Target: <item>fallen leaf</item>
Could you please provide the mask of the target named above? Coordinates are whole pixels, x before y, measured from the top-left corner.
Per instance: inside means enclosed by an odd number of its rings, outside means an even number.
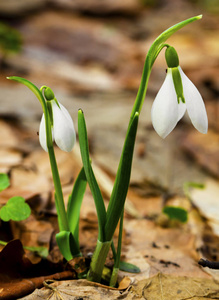
[[[13,240],[6,245],[0,253],[0,263],[1,267],[0,272],[0,299],[17,299],[26,295],[32,292],[37,288],[43,287],[43,282],[48,279],[57,279],[55,280],[74,278],[76,273],[72,270],[67,271],[63,271],[62,266],[58,264],[54,264],[45,260],[41,260],[38,264],[32,264],[25,254],[23,247],[20,240]]]
[[[23,221],[17,222],[11,222],[11,230],[13,234],[13,238],[20,239],[23,245],[36,247],[43,246],[49,248],[49,245],[52,233],[54,231],[54,227],[55,223],[52,227],[52,225],[49,221],[41,220],[37,220],[35,216],[32,214],[29,218]]]
[[[219,213],[218,215],[219,209],[219,203],[218,199],[219,191],[219,185],[218,181],[211,179],[210,179],[203,184],[205,185],[204,189],[192,189],[190,194],[191,196],[191,200],[200,211],[202,215],[203,216],[208,220],[214,222],[212,223],[216,223],[215,225],[219,223]],[[219,226],[217,230],[217,231],[214,232],[218,234],[219,237]]]
[[[159,273],[151,278],[143,280],[132,286],[130,292],[134,294],[137,300],[138,299],[156,300],[155,299],[169,300],[202,299],[202,297],[205,299],[218,299],[219,295],[219,289],[218,282],[208,279],[195,278],[191,277],[184,277],[186,276],[178,277],[169,275],[165,275],[161,273]]]
[[[182,146],[183,150],[190,154],[198,163],[200,165],[206,169],[214,175],[219,176],[219,171],[218,167],[219,161],[218,162],[219,154],[219,135],[218,133],[211,130],[209,130],[207,135],[204,135],[193,130],[182,140]]]
[[[125,290],[129,287],[131,282],[129,278],[124,278],[121,283],[121,286],[118,288],[113,288],[96,283],[85,280],[73,280],[69,281],[55,282],[51,284],[44,284],[44,288],[40,290],[36,290],[30,295],[19,300],[44,299],[56,300],[60,299],[65,300],[86,299],[96,300],[121,299],[122,296]]]
[[[190,223],[171,228],[163,228],[155,224],[153,221],[144,219],[140,220],[130,220],[124,223],[124,227],[131,242],[123,248],[122,253],[125,257],[124,260],[128,262],[136,265],[141,269],[141,273],[128,275],[138,281],[154,275],[160,272],[177,276],[188,276],[208,278],[210,277],[198,266],[198,258],[196,251],[196,236],[189,231]],[[126,275],[128,274],[120,271],[120,274]]]
[[[16,148],[16,147],[19,143],[19,139],[18,135],[16,135],[12,127],[10,124],[5,122],[6,121],[0,120],[0,122],[1,138],[0,143],[1,149],[2,147],[7,148],[11,147]]]
[[[205,182],[205,189],[195,189],[191,190],[190,195],[192,203],[196,206],[202,218],[204,217],[204,222],[202,219],[202,224],[198,224],[196,236],[198,241],[199,238],[199,245],[197,245],[201,256],[213,262],[219,261],[219,252],[218,248],[219,242],[219,219],[218,215],[219,207],[218,199],[219,189],[219,184],[217,180],[210,179]],[[219,279],[218,271],[206,267],[202,269],[208,273],[212,275],[215,279]]]
[[[22,160],[22,153],[16,150],[10,149],[2,149],[1,147],[0,152],[0,164],[1,168],[4,167],[12,167],[20,164]]]

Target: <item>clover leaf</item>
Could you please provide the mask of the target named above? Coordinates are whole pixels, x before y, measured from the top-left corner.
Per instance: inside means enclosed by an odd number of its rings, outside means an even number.
[[[0,210],[0,218],[4,221],[6,222],[10,220],[16,221],[20,221],[25,219],[29,217],[31,212],[31,210],[28,204],[26,202],[25,204],[25,199],[22,197],[16,196],[9,199],[5,206],[3,206]]]

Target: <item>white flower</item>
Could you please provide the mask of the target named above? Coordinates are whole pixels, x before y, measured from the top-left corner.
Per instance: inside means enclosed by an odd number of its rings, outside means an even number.
[[[155,130],[162,138],[165,138],[175,127],[178,122],[183,116],[185,114],[186,108],[192,123],[196,129],[202,133],[207,133],[208,127],[208,122],[207,115],[204,103],[202,98],[199,92],[193,83],[187,77],[182,70],[180,66],[177,66],[181,76],[183,91],[185,102],[184,104],[181,100],[178,104],[177,96],[174,85],[172,74],[172,69],[168,67],[167,74],[165,80],[156,97],[153,104],[151,112],[152,123]]]
[[[73,122],[70,115],[64,106],[58,102],[59,106],[57,104],[55,100],[51,100],[53,119],[52,136],[56,143],[59,148],[64,151],[69,152],[71,151],[75,143],[76,139],[76,135]],[[45,151],[48,151],[46,139],[45,123],[45,119],[44,114],[43,114],[40,125],[39,132],[39,140],[42,147]]]

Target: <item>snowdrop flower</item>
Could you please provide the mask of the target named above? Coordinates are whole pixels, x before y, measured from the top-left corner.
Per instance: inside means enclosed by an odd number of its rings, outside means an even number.
[[[52,135],[53,139],[59,148],[64,151],[69,152],[71,151],[75,143],[76,139],[76,135],[73,122],[70,115],[65,107],[60,103],[56,99],[51,89],[47,87],[44,92],[44,95],[47,101],[48,108],[52,125]],[[44,113],[40,123],[39,134],[39,138],[40,144],[44,150],[48,152],[46,137],[45,122],[45,118]]]
[[[151,113],[152,123],[155,130],[162,138],[165,138],[175,127],[178,122],[183,116],[186,110],[187,111],[192,123],[196,129],[202,133],[207,133],[208,127],[208,122],[207,115],[204,103],[202,98],[199,92],[195,86],[184,73],[179,65],[178,55],[174,48],[169,46],[167,49],[165,54],[168,67],[167,72],[166,78],[155,99],[152,108]]]

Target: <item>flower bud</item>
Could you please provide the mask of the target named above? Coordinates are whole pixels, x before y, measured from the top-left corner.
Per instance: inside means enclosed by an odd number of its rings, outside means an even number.
[[[174,68],[179,66],[179,60],[178,55],[175,49],[176,48],[174,48],[170,46],[168,46],[165,52],[165,57],[167,64],[169,68]]]
[[[44,91],[44,95],[47,101],[50,101],[54,99],[55,97],[55,96],[51,88],[47,87],[46,87]]]

